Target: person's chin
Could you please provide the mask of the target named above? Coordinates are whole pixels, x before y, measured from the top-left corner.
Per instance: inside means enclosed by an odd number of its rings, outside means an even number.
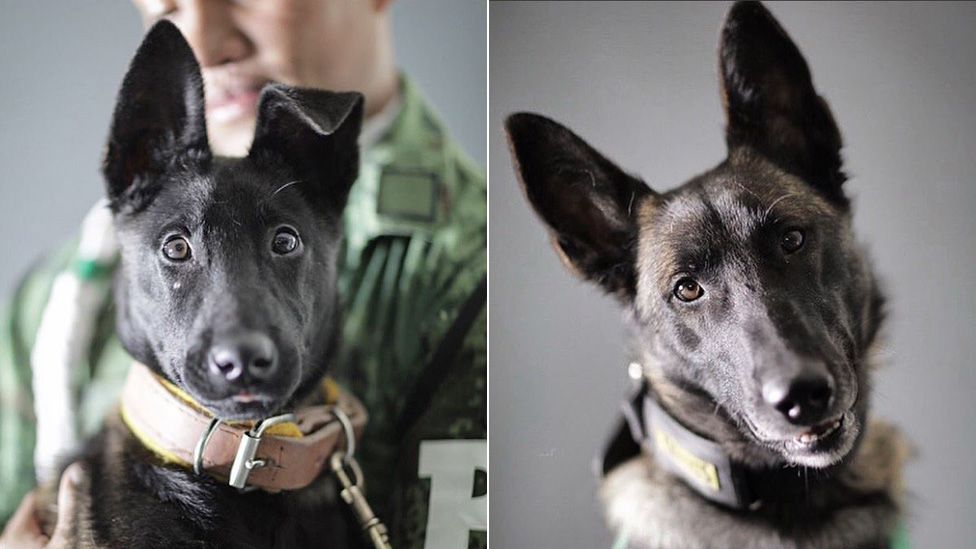
[[[254,114],[250,113],[224,120],[220,120],[215,117],[208,117],[208,136],[213,153],[220,156],[245,156],[251,144],[256,120]]]

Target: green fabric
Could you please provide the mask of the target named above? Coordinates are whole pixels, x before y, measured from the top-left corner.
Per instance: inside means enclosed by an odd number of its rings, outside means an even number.
[[[84,260],[80,259],[75,262],[74,269],[76,276],[83,280],[90,280],[106,278],[113,272],[113,266],[105,264],[92,260]]]
[[[910,549],[909,535],[903,523],[898,525],[894,534],[891,545],[891,549]]]
[[[346,242],[340,257],[340,292],[344,300],[345,322],[341,355],[333,371],[365,404],[370,413],[370,423],[360,450],[372,505],[388,521],[395,547],[423,547],[429,481],[417,477],[417,453],[420,440],[487,438],[486,379],[486,313],[483,309],[466,336],[448,377],[433,398],[432,405],[406,433],[395,433],[396,421],[413,386],[461,306],[486,274],[486,183],[483,175],[451,140],[409,79],[401,78],[401,110],[392,126],[376,145],[364,151],[360,177],[351,192],[345,219]],[[31,393],[30,350],[54,276],[67,269],[76,268],[73,243],[44,261],[25,278],[5,310],[0,331],[0,524],[4,523],[34,481],[32,457],[35,432]],[[114,404],[131,361],[116,339],[111,305],[98,313],[97,333],[85,371],[78,373],[79,425],[87,435],[97,429],[104,415]],[[485,532],[472,534],[472,545],[484,546]],[[82,275],[100,275],[96,269],[82,269]]]

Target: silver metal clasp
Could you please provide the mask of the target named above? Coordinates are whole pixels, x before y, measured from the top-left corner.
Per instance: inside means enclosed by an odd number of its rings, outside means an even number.
[[[263,435],[268,428],[278,424],[297,421],[295,415],[291,413],[266,418],[260,421],[253,428],[242,435],[235,458],[229,475],[228,484],[241,490],[245,490],[248,477],[251,471],[268,465],[268,461],[261,459],[254,459]],[[200,475],[203,471],[203,454],[213,434],[223,420],[215,417],[200,437],[194,451],[194,460],[193,467],[195,474]]]
[[[375,549],[391,549],[386,526],[374,513],[365,496],[365,481],[360,465],[354,456],[355,452],[355,435],[351,421],[341,409],[335,408],[333,413],[342,426],[346,442],[346,451],[336,450],[330,458],[330,466],[340,485],[340,495],[344,502],[348,504],[358,519],[367,537]]]

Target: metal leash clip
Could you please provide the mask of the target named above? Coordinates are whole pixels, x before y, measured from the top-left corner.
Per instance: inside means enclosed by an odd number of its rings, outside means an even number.
[[[332,411],[342,426],[346,439],[347,451],[335,451],[330,458],[330,466],[334,474],[342,486],[340,496],[352,509],[372,544],[377,549],[392,549],[385,526],[375,514],[367,502],[364,492],[364,482],[362,470],[355,458],[355,437],[352,425],[347,415],[337,407]]]

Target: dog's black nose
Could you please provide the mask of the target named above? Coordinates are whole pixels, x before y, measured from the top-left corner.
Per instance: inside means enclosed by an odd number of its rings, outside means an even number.
[[[210,352],[210,370],[213,374],[221,377],[231,382],[248,379],[261,380],[268,378],[274,371],[277,363],[276,348],[272,340],[266,335],[254,332],[249,332],[235,336],[221,339],[214,344]]]
[[[785,416],[790,423],[805,425],[814,425],[823,419],[829,407],[832,394],[831,382],[826,375],[809,373],[791,378],[776,378],[765,382],[762,387],[762,396],[766,403],[772,406]]]

